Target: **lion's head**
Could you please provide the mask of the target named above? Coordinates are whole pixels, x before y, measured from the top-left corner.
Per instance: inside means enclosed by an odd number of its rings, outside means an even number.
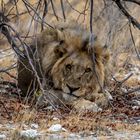
[[[96,94],[100,89],[100,85],[103,86],[104,82],[105,69],[105,65],[107,62],[109,58],[109,54],[107,50],[105,48],[101,47],[97,41],[95,41],[94,45],[94,49],[89,54],[89,35],[86,31],[82,29],[82,31],[78,26],[74,27],[72,26],[67,28],[64,25],[63,28],[58,28],[60,29],[56,31],[57,36],[56,47],[51,47],[54,48],[51,54],[49,54],[53,56],[53,64],[50,71],[50,75],[51,75],[55,90],[56,89],[62,90],[65,94],[63,96],[65,100],[69,101],[73,97],[85,97],[85,96],[95,92]],[[43,58],[44,66],[46,66],[44,70],[47,69],[47,65],[44,64],[48,62],[45,58],[44,60]],[[95,60],[93,63],[93,54],[95,56]]]
[[[37,68],[37,72],[41,80],[46,76],[46,79],[51,78],[51,83],[54,87],[52,88],[56,91],[62,91],[62,95],[65,100],[70,102],[78,97],[84,97],[92,93],[97,93],[100,89],[100,85],[103,86],[104,82],[106,64],[109,58],[109,54],[106,48],[102,47],[96,40],[94,43],[94,49],[89,50],[89,40],[90,34],[82,27],[77,24],[68,24],[64,23],[56,26],[56,29],[52,29],[48,28],[39,35],[35,41],[33,41],[32,46],[29,50],[33,55],[36,59],[35,58],[35,63]],[[24,67],[26,66],[30,68],[28,61],[22,60],[23,62],[20,60],[18,70],[18,82],[19,86],[25,93],[29,90],[27,85],[31,85],[34,80],[34,74]],[[95,56],[95,61],[93,61],[93,56]],[[40,68],[42,71],[44,72],[40,72]],[[36,50],[37,47],[37,52]],[[28,81],[27,79],[28,76]]]

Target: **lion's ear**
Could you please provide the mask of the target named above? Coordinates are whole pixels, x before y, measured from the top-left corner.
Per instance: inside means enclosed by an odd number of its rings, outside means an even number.
[[[102,61],[104,65],[107,64],[110,58],[110,52],[107,46],[105,45],[106,46],[102,46],[98,43],[100,42],[95,42],[94,47],[94,52],[93,53],[95,54],[96,60],[102,60]]]
[[[109,62],[110,58],[110,52],[107,46],[105,45],[102,50],[102,53],[103,63],[106,64]]]
[[[65,40],[65,36],[63,30],[63,28],[59,29],[56,29],[57,36],[58,40]]]
[[[89,47],[89,42],[90,34],[86,34],[84,35],[83,36],[83,40],[81,50],[84,51],[88,51]],[[94,42],[96,42],[97,38],[97,36],[94,36]]]
[[[60,46],[62,45],[58,46],[54,49],[54,52],[58,58],[63,57],[63,56],[66,52],[66,48],[65,50],[64,46]]]

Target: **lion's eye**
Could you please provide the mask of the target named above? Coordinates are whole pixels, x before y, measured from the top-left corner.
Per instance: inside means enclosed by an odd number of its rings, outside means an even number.
[[[73,65],[67,64],[66,67],[66,69],[71,70],[72,66]]]
[[[87,73],[92,71],[91,68],[86,68],[85,71]]]
[[[61,40],[59,43],[59,45],[62,45],[64,42],[64,40]]]

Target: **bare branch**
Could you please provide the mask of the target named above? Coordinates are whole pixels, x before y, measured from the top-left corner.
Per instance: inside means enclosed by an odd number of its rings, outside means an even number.
[[[118,81],[113,75],[112,77],[115,81],[116,83],[116,87],[115,85],[114,91],[116,91],[118,87],[119,89],[125,81],[126,82],[131,76],[132,78],[133,73],[130,73],[130,74],[123,79],[124,80]]]
[[[10,32],[8,28],[6,27],[9,26],[5,23],[0,23],[0,30],[2,34],[6,37],[9,43],[12,47],[13,49],[16,53],[18,55],[24,58],[26,58],[26,56],[18,47],[15,42],[15,40],[10,34]]]
[[[130,2],[140,5],[140,1],[138,0],[122,0],[125,1]]]
[[[44,7],[42,19],[44,20],[48,12],[48,4],[47,0],[44,0]],[[44,26],[43,21],[41,25],[41,30],[43,30],[43,26],[44,28],[43,24]]]
[[[70,0],[66,0],[67,4],[68,3],[71,8],[72,9],[78,13],[84,15],[86,14],[82,11],[83,12],[81,12],[74,8],[69,1]]]
[[[126,94],[130,94],[135,92],[140,91],[140,87],[139,87],[132,89],[127,91],[127,92],[124,93]]]
[[[30,10],[28,8],[30,8],[36,15],[41,21],[41,23],[42,23],[52,28],[54,27],[52,26],[43,20],[36,10],[37,9],[33,9],[35,8],[26,0],[22,0],[25,5],[27,8],[27,10]],[[33,19],[36,21],[37,21],[35,18]],[[31,14],[31,16],[32,16],[32,15]]]
[[[111,0],[114,1],[123,14],[125,15],[130,22],[131,24],[132,22],[133,26],[137,27],[140,31],[140,24],[135,18],[131,16],[128,12],[122,5],[121,0]]]
[[[0,100],[0,104],[2,105],[6,112],[9,118],[11,119],[12,117],[8,111],[4,103]]]
[[[56,17],[57,21],[59,20],[59,19],[56,13],[53,1],[51,0],[50,0],[53,12],[55,17]]]
[[[134,47],[136,53],[139,60],[140,60],[140,55],[138,50],[137,49],[134,39],[131,27],[130,23],[129,25],[130,33],[131,37]]]
[[[5,72],[16,68],[17,67],[16,64],[17,63],[14,64],[9,67],[4,69],[0,68],[0,72]]]
[[[66,20],[65,11],[64,7],[63,0],[60,0],[61,4],[62,14],[63,14],[64,22]]]

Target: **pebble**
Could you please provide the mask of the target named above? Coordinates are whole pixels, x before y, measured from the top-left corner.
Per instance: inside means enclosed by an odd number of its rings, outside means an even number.
[[[28,125],[24,124],[22,126],[24,130],[28,129]]]
[[[37,138],[35,137],[40,136],[40,132],[39,134],[38,131],[33,129],[27,129],[29,130],[24,130],[20,132],[20,135],[25,137],[32,138]]]
[[[140,106],[132,106],[133,111],[134,110],[138,110],[140,107]]]
[[[55,120],[55,121],[60,119],[56,118],[58,117],[54,117],[53,120]]]
[[[7,137],[3,134],[0,134],[0,140],[2,140],[6,138]]]
[[[65,129],[60,125],[62,124],[55,124],[51,126],[48,130],[48,131],[52,132],[56,132],[65,131],[67,130]]]

